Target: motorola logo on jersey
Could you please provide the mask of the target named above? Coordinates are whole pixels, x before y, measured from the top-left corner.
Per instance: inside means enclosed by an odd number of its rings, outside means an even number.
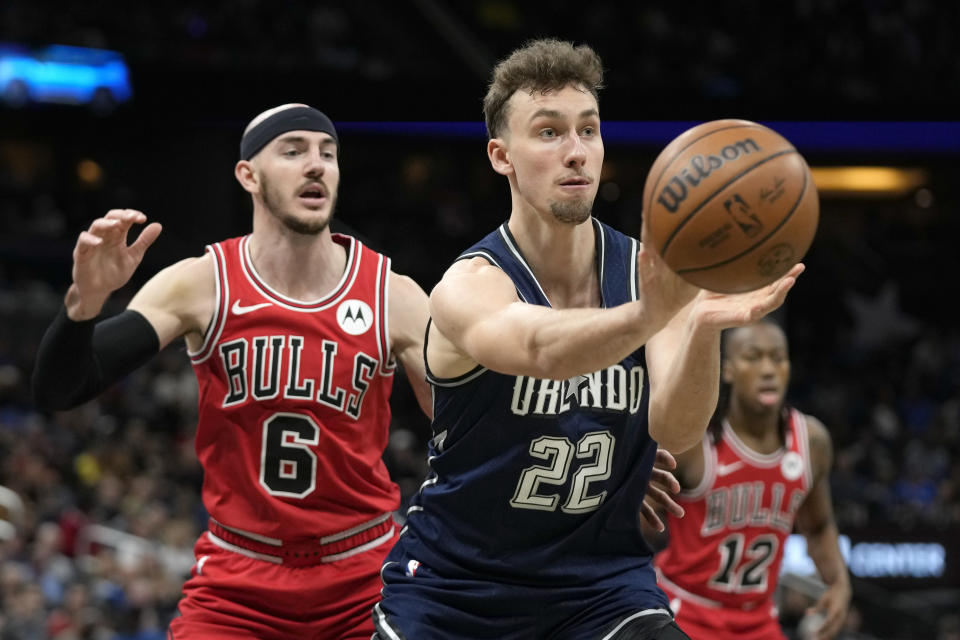
[[[628,370],[619,363],[608,368],[569,380],[551,380],[520,376],[516,377],[511,405],[512,412],[516,415],[558,415],[570,410],[574,403],[584,410],[590,408],[614,412],[635,414],[640,410],[644,383],[644,369],[637,365]],[[579,389],[572,387],[571,381],[579,385]]]
[[[340,327],[343,331],[351,335],[360,335],[366,332],[373,324],[373,313],[369,305],[362,301],[354,299],[344,301],[340,304],[337,310],[337,320]]]
[[[783,457],[781,463],[781,471],[785,479],[792,481],[797,479],[803,474],[803,459],[796,451],[788,451]]]

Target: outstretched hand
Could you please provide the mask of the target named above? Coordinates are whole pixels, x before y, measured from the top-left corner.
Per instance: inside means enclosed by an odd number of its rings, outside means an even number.
[[[150,223],[131,245],[127,245],[127,235],[132,225],[144,223],[147,218],[142,212],[130,209],[114,209],[92,223],[88,229],[79,235],[73,254],[72,284],[67,294],[66,306],[69,317],[74,320],[84,320],[97,316],[111,293],[125,284],[139,265],[146,251],[159,235],[162,229],[160,223]]]
[[[694,311],[701,323],[720,330],[724,329],[752,324],[779,307],[784,301],[788,292],[793,286],[805,267],[802,263],[798,263],[779,279],[771,284],[752,291],[734,294],[724,294],[701,290],[695,305]]]
[[[685,513],[684,509],[674,501],[671,494],[678,494],[681,488],[679,482],[671,472],[677,466],[676,459],[666,450],[658,447],[654,466],[644,498],[641,505],[640,515],[647,525],[659,532],[664,532],[665,526],[659,514],[662,511],[667,511],[677,517],[683,517]]]
[[[645,221],[641,229],[641,247],[638,257],[638,271],[641,285],[639,293],[649,311],[662,314],[660,320],[665,323],[682,307],[696,297],[696,306],[700,321],[719,330],[752,324],[779,307],[805,267],[802,263],[796,264],[782,277],[769,285],[749,292],[734,294],[723,294],[701,289],[687,282],[666,265],[662,258],[648,241],[649,233]]]

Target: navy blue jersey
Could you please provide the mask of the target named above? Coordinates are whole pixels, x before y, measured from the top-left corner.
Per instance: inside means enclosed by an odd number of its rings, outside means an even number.
[[[648,432],[649,389],[642,347],[623,360],[603,370],[569,380],[545,380],[499,373],[480,366],[456,379],[438,379],[427,372],[434,391],[433,435],[428,456],[431,472],[409,510],[405,529],[391,559],[406,557],[447,576],[468,575],[516,584],[543,585],[580,584],[639,569],[651,592],[657,592],[648,549],[638,529],[638,514],[657,450]],[[593,220],[603,308],[637,300],[637,241]],[[514,281],[519,297],[526,303],[549,306],[548,299],[505,224],[459,256],[458,260],[480,256],[504,271]],[[667,601],[651,595],[651,604],[664,605]]]

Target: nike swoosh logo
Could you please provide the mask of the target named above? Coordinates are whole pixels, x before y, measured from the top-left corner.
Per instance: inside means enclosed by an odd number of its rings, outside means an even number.
[[[717,476],[724,476],[734,472],[745,464],[741,461],[736,461],[730,464],[722,465],[718,465],[717,470]]]
[[[266,307],[272,306],[272,303],[267,302],[248,306],[241,306],[239,301],[235,301],[230,311],[235,315],[242,315]]]

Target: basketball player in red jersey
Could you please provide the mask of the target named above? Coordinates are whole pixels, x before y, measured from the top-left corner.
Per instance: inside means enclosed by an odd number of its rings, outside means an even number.
[[[783,639],[773,599],[786,539],[796,524],[807,540],[808,551],[827,587],[814,608],[824,619],[814,638],[825,640],[834,637],[843,623],[851,596],[849,576],[839,549],[827,476],[833,459],[830,435],[819,420],[784,405],[790,369],[786,335],[777,325],[767,320],[730,331],[725,338],[721,380],[729,386],[729,406],[720,412],[699,445],[677,456],[677,475],[683,490],[676,499],[687,513],[681,520],[667,513],[669,544],[655,557],[660,587],[667,593],[678,624],[693,640],[760,640]]]
[[[425,413],[433,413],[421,355],[428,314],[426,295],[413,280],[390,271],[390,261],[353,238],[329,231],[339,183],[338,140],[334,126],[324,114],[306,105],[289,104],[266,111],[252,121],[243,135],[235,176],[254,201],[253,233],[209,246],[203,257],[186,259],[156,274],[134,297],[125,312],[101,322],[95,321],[110,293],[126,283],[161,230],[159,223],[148,224],[129,247],[126,239],[131,226],[147,222],[144,213],[113,209],[80,235],[74,253],[73,280],[62,310],[42,342],[33,376],[38,405],[58,410],[83,403],[146,361],[174,340],[184,337],[198,380],[200,394],[196,449],[204,471],[203,499],[210,516],[210,528],[195,545],[197,561],[170,629],[171,638],[307,638],[338,640],[369,639],[374,630],[370,613],[381,588],[379,569],[396,536],[391,514],[399,505],[399,493],[381,461],[391,417],[388,402],[396,360],[402,364]],[[656,528],[660,524],[654,508],[678,509],[666,494],[652,486],[643,506],[644,519]],[[672,468],[672,456],[659,450],[658,464]],[[665,471],[653,471],[666,487]]]
[[[82,403],[183,336],[200,386],[196,450],[204,471],[203,498],[211,524],[195,546],[197,561],[168,634],[172,638],[266,638],[369,639],[374,632],[370,610],[379,597],[379,568],[396,535],[392,512],[399,507],[399,492],[380,459],[388,440],[390,390],[397,361],[403,365],[425,412],[430,412],[430,394],[425,382],[422,347],[428,312],[427,296],[414,281],[391,271],[389,259],[362,245],[357,239],[329,231],[339,184],[338,137],[327,116],[306,105],[288,104],[266,111],[251,122],[243,136],[235,176],[253,200],[253,233],[211,245],[202,257],[185,259],[157,273],[136,293],[125,312],[99,323],[95,321],[110,293],[126,283],[161,230],[159,223],[148,224],[129,247],[125,238],[132,225],[147,222],[144,213],[113,209],[80,234],[74,253],[73,276],[63,311],[48,331],[38,355],[34,384],[38,405],[61,409]]]

